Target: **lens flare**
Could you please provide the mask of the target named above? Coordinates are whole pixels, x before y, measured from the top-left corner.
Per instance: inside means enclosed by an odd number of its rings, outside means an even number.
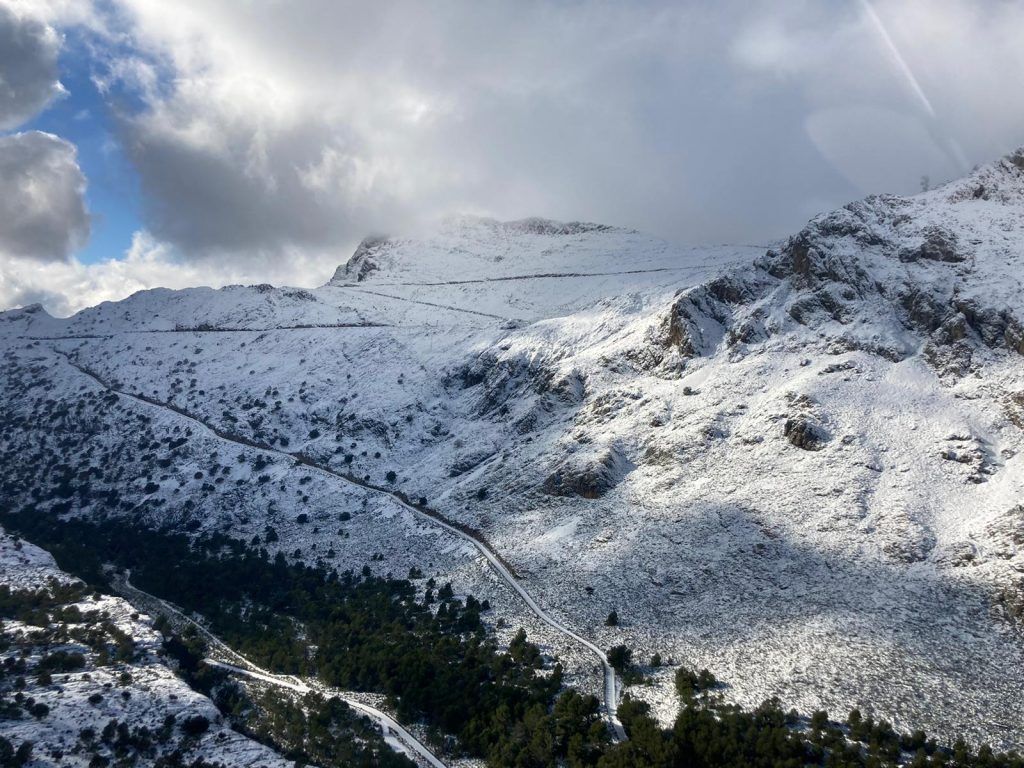
[[[937,117],[935,109],[916,76],[889,33],[884,23],[870,0],[858,0],[867,18],[879,36],[897,68],[912,93],[930,118],[937,123]],[[943,138],[946,151],[950,158],[962,171],[966,171],[969,165],[963,150],[955,139],[947,134]]]

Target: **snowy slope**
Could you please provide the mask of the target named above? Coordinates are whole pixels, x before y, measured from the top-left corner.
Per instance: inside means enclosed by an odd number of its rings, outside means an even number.
[[[742,246],[686,250],[619,228],[543,221],[450,220],[424,241],[369,238],[326,286],[309,292],[265,287],[146,292],[57,321],[37,309],[0,314],[0,336],[12,365],[45,379],[50,397],[73,399],[96,385],[66,363],[60,353],[118,387],[164,402],[243,438],[308,455],[328,467],[393,486],[483,533],[550,613],[605,647],[625,640],[641,659],[652,653],[714,671],[746,705],[774,694],[802,710],[870,708],[899,725],[1022,747],[1024,652],[1010,615],[1024,572],[1024,154],[1016,153],[945,187],[911,198],[876,196],[818,217],[792,238],[769,249]],[[571,663],[577,684],[594,688],[592,665],[532,620],[483,570],[471,549],[384,505],[319,476],[300,488],[297,470],[277,462],[258,488],[247,471],[230,475],[249,498],[227,496],[227,484],[189,513],[180,504],[200,487],[187,463],[162,481],[149,515],[252,535],[273,519],[285,550],[332,550],[338,567],[370,566],[399,573],[419,561],[494,602],[510,625],[525,624]],[[654,689],[637,689],[671,715],[670,670]],[[339,510],[354,510],[351,539],[338,539],[328,520]],[[123,439],[113,414],[97,420],[107,445]],[[319,533],[291,522],[300,510],[323,516]],[[170,434],[181,418],[168,410],[155,418]],[[197,452],[212,450],[209,437],[193,433]],[[614,607],[623,626],[602,625]]]
[[[572,312],[602,297],[688,285],[710,276],[727,264],[748,260],[761,249],[750,246],[725,246],[714,248],[681,248],[633,231],[579,222],[565,224],[541,219],[507,222],[461,217],[443,221],[434,235],[426,240],[367,238],[327,285],[348,290],[340,295],[349,296],[360,291],[418,303],[423,307],[447,307],[491,317],[527,322]]]
[[[35,674],[25,674],[20,700],[46,706],[46,714],[4,719],[2,734],[16,747],[27,741],[32,742],[32,766],[88,766],[96,754],[111,760],[118,739],[103,733],[111,721],[126,724],[134,735],[147,728],[154,743],[152,756],[140,756],[137,764],[150,765],[177,750],[189,763],[200,760],[230,766],[258,766],[281,768],[292,764],[267,747],[230,729],[211,700],[196,692],[174,673],[160,654],[162,638],[152,627],[148,617],[141,616],[122,598],[96,595],[63,606],[77,610],[78,620],[64,620],[63,632],[74,638],[58,643],[43,628],[16,620],[3,622],[2,632],[7,658],[16,659],[22,649],[27,670],[32,672],[43,658],[55,652],[84,653],[84,666],[64,673],[53,673],[51,683],[42,683]],[[58,569],[50,555],[26,542],[17,541],[0,530],[0,582],[17,592],[39,590],[51,583],[72,584],[76,581]],[[131,661],[104,661],[78,638],[87,631],[96,634],[105,623],[134,643],[135,655]],[[196,717],[206,718],[210,726],[199,735],[187,735],[181,725]],[[90,728],[93,736],[83,737],[82,733]]]

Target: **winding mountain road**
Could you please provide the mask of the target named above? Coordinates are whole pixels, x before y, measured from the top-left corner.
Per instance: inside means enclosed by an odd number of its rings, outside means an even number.
[[[445,764],[407,730],[387,714],[371,706],[353,699],[346,698],[335,693],[330,693],[345,701],[352,708],[366,715],[379,724],[386,734],[390,732],[394,733],[403,744],[411,749],[428,764],[434,768],[448,768]],[[324,693],[328,690],[313,686],[281,676],[235,666],[231,664],[211,659],[205,659],[206,664],[273,685],[286,688],[300,694],[315,693]]]
[[[171,618],[196,628],[212,648],[236,663],[210,658],[203,659],[205,664],[216,667],[301,694],[315,693],[341,699],[349,706],[376,721],[385,735],[393,733],[404,746],[411,750],[432,768],[449,768],[407,729],[386,713],[368,704],[351,698],[344,693],[323,685],[309,684],[294,676],[278,675],[260,667],[233,649],[206,628],[172,604],[131,584],[128,570],[123,579],[116,584],[130,600],[143,606],[155,606],[156,610]]]
[[[384,496],[404,509],[472,545],[484,558],[495,573],[526,605],[539,620],[593,654],[600,661],[603,677],[603,706],[605,720],[615,741],[625,741],[627,736],[617,714],[618,691],[615,672],[603,650],[553,617],[538,604],[523,586],[508,563],[491,546],[480,533],[446,518],[441,513],[423,506],[413,505],[399,492],[380,487],[316,463],[311,457],[300,452],[289,452],[223,431],[178,407],[144,395],[135,394],[119,389],[92,371],[80,365],[63,352],[54,349],[71,367],[88,377],[105,389],[149,407],[169,411],[191,422],[204,431],[223,441],[288,458],[310,469],[359,487],[368,492]]]

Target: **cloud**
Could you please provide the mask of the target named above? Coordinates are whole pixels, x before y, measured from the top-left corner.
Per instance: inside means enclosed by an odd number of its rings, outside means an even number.
[[[826,3],[803,0],[726,0],[713,4],[649,0],[629,4],[521,1],[420,3],[307,0],[300,14],[289,3],[222,0],[109,0],[93,7],[85,0],[16,0],[56,28],[74,25],[94,32],[87,66],[118,117],[116,137],[139,174],[145,227],[174,250],[177,268],[203,281],[230,269],[260,281],[259,268],[294,283],[310,284],[305,269],[322,258],[340,263],[368,231],[408,234],[437,216],[459,211],[512,219],[532,215],[623,224],[682,242],[764,242],[796,231],[808,217],[871,192],[913,193],[924,174],[937,182],[1024,144],[1024,97],[1017,82],[1024,67],[1024,5],[996,0],[872,0]],[[139,278],[173,280],[173,274],[135,268]]]
[[[843,108],[822,109],[809,116],[806,126],[808,136],[820,152],[835,168],[860,189],[865,191],[894,189],[913,190],[922,183],[923,174],[917,169],[931,169],[938,179],[956,177],[964,170],[942,150],[921,119],[903,112],[863,106],[852,106]],[[872,157],[870,164],[863,161],[866,156]]]
[[[141,175],[150,229],[196,258],[212,253],[237,257],[295,247],[326,248],[376,230],[397,232],[444,213],[463,211],[513,218],[532,214],[624,224],[682,241],[760,240],[785,235],[823,205],[837,205],[869,191],[913,192],[922,174],[937,179],[958,173],[960,154],[975,162],[997,156],[1024,138],[1017,76],[1024,68],[1019,40],[1024,33],[1024,12],[1010,3],[957,0],[880,0],[873,4],[886,35],[861,3],[766,2],[597,4],[524,2],[423,4],[408,2],[380,4],[310,0],[300,15],[283,3],[238,4],[227,0],[119,0],[119,22],[136,51],[110,68],[112,90],[131,82],[144,105],[124,117],[126,146]],[[960,102],[987,116],[984,125],[969,125]],[[872,128],[865,135],[842,125],[843,113]],[[928,94],[936,114],[925,114],[915,87]]]
[[[0,137],[0,254],[44,261],[64,260],[87,240],[90,229],[90,218],[84,203],[85,179],[77,163],[76,150],[73,145],[53,135],[35,131]]]
[[[0,258],[46,261],[64,260],[88,239],[90,223],[84,200],[86,181],[78,165],[76,149],[72,144],[48,133],[31,131],[0,136]],[[84,6],[69,2],[23,2],[19,0],[0,0],[0,130],[14,129],[32,118],[64,91],[58,77],[58,58],[63,39],[50,22],[84,19]],[[0,280],[10,280],[0,273]]]
[[[41,262],[37,260],[0,255],[0,307],[13,308],[40,302],[52,315],[64,317],[104,301],[120,300],[138,291],[155,287],[180,288],[199,286],[221,287],[232,284],[250,284],[269,282],[280,285],[293,283],[297,272],[304,278],[297,285],[311,288],[326,282],[336,266],[334,258],[328,254],[290,253],[286,259],[256,259],[246,262],[203,261],[185,260],[169,245],[156,239],[146,230],[134,234],[131,245],[123,257],[86,265],[75,259],[61,262]]]
[[[732,33],[723,15],[708,8],[653,3],[629,6],[532,3],[452,4],[428,8],[417,3],[373,4],[311,0],[301,15],[281,3],[238,4],[216,0],[175,3],[124,0],[122,22],[139,53],[126,80],[139,81],[138,72],[159,72],[159,83],[135,90],[145,105],[122,120],[126,147],[140,174],[146,198],[147,227],[194,257],[248,254],[290,246],[320,248],[357,239],[369,231],[403,232],[440,215],[461,211],[513,218],[531,215],[592,219],[630,225],[689,240],[726,237],[724,221],[739,222],[728,236],[746,238],[775,213],[770,203],[752,210],[769,177],[754,165],[777,155],[735,151],[755,123],[733,112],[731,87],[722,70],[707,67]],[[731,175],[747,194],[728,194],[721,182]],[[747,219],[735,213],[739,201],[752,208]],[[106,85],[116,92],[116,70]]]
[[[247,107],[222,101],[213,111],[181,93],[172,102],[126,122],[127,150],[141,177],[149,226],[153,231],[195,257],[211,254],[280,252],[293,245],[315,248],[346,241],[355,228],[384,223],[383,210],[394,214],[400,206],[388,189],[378,186],[357,139],[309,114],[298,119],[267,114],[258,106]]]
[[[0,2],[0,130],[14,129],[35,115],[63,90],[59,82],[57,60],[61,42],[59,35],[52,27],[30,16],[17,14],[14,9]]]

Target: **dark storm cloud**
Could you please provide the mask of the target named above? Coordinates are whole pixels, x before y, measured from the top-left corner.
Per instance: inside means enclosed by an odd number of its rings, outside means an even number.
[[[285,127],[261,128],[257,115],[251,124],[243,121],[217,126],[221,136],[214,146],[192,142],[150,119],[128,119],[124,125],[128,151],[142,179],[148,225],[154,233],[177,244],[184,252],[200,255],[207,252],[272,252],[290,245],[321,246],[343,241],[355,227],[367,224],[375,217],[366,200],[350,195],[353,153],[338,128],[313,119]],[[319,184],[314,176],[327,163],[331,183]]]
[[[59,137],[36,131],[0,137],[0,255],[27,258],[43,261],[64,260],[86,241],[90,229],[90,219],[84,204],[85,179],[77,164],[75,147]]]
[[[52,28],[36,19],[17,15],[12,9],[0,3],[0,130],[14,129],[34,116],[53,98],[61,92],[57,62],[60,45],[59,36]]]

